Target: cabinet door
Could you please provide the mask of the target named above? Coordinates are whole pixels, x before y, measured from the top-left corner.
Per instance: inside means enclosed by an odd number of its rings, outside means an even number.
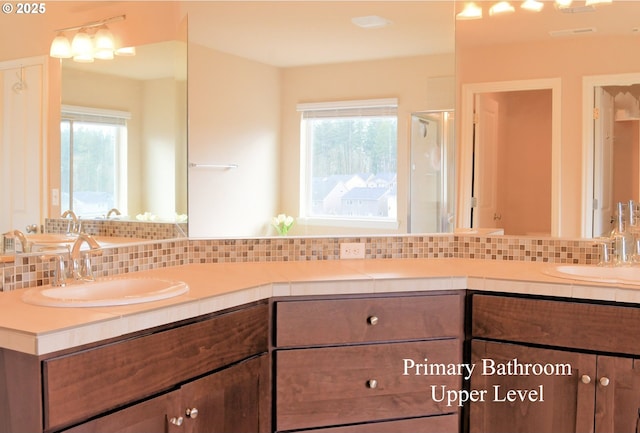
[[[181,388],[182,394],[183,412],[185,419],[183,426],[186,433],[239,433],[244,432],[248,433],[265,432],[270,431],[270,380],[268,356],[265,354],[240,363],[185,385]]]
[[[182,415],[178,413],[180,406],[179,391],[174,391],[149,400],[101,417],[64,431],[63,433],[111,433],[115,432],[122,433],[168,433],[175,430],[170,429],[173,425],[169,421],[174,415],[176,419]]]
[[[470,432],[530,432],[534,433],[575,432],[593,432],[594,428],[596,356],[592,355],[531,347],[521,345],[472,340],[472,362],[476,365],[471,381],[471,389],[487,391],[484,400],[471,403],[470,410]],[[519,365],[529,364],[550,365],[548,372],[556,372],[550,375],[520,374],[523,370],[513,367]],[[523,400],[516,393],[514,401],[509,401],[506,393],[511,390],[532,390],[533,394],[527,394]],[[501,375],[498,369],[499,365],[512,366],[511,372],[505,369]],[[569,363],[571,371],[569,375],[557,374],[569,372],[561,366]]]
[[[636,359],[616,357],[598,356],[597,361],[597,381],[595,385],[597,389],[596,398],[596,433],[634,432],[640,431],[640,360]]]

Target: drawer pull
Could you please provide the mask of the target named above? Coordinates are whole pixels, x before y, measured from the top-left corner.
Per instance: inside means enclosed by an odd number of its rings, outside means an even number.
[[[582,375],[581,380],[582,383],[585,384],[589,384],[591,381],[591,379],[589,375]]]
[[[192,419],[197,417],[199,413],[197,408],[193,408],[189,409],[190,408],[186,409],[185,413],[187,417],[192,418]]]
[[[368,388],[373,389],[377,388],[378,384],[377,380],[373,379],[371,379],[367,381],[367,386]]]
[[[181,426],[183,423],[183,417],[172,417],[169,421],[170,423],[175,425],[177,426]]]
[[[609,385],[610,381],[609,378],[605,377],[602,377],[599,381],[601,386],[605,387]]]
[[[371,325],[375,325],[377,324],[379,320],[377,316],[371,316],[367,318],[367,323]]]

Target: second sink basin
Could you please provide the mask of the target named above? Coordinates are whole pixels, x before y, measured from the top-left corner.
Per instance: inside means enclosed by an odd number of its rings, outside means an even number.
[[[547,269],[546,273],[557,277],[616,284],[640,284],[640,267],[636,266],[606,266],[584,265],[557,265]]]
[[[187,284],[181,281],[153,278],[144,278],[133,277],[129,278],[118,278],[99,280],[93,282],[73,284],[63,287],[46,286],[27,290],[22,297],[23,302],[35,305],[55,307],[98,307],[128,305],[154,301],[171,298],[188,292],[189,288]]]

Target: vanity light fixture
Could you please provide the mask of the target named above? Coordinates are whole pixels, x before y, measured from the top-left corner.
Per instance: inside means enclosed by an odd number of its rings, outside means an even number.
[[[537,12],[541,11],[545,4],[541,1],[535,0],[526,0],[522,3],[521,8],[525,10]]]
[[[482,8],[476,4],[472,2],[466,4],[461,12],[456,15],[456,19],[461,20],[468,20],[481,19],[483,15]]]
[[[596,5],[611,3],[614,0],[585,0],[584,6],[577,8],[571,8],[573,0],[554,0],[553,2],[557,10],[564,12],[572,12],[593,11]],[[483,15],[482,7],[473,2],[467,2],[461,12],[456,15],[456,20],[466,20],[481,19]],[[514,12],[515,8],[507,1],[499,1],[490,6],[489,13],[490,16],[500,15]],[[543,9],[545,1],[540,0],[523,0],[521,4],[521,9],[535,12],[539,12]]]
[[[501,1],[497,3],[490,7],[489,11],[489,15],[492,16],[502,14],[512,13],[516,10],[515,9],[508,1]]]
[[[135,49],[117,48],[114,39],[113,35],[105,24],[120,21],[127,19],[125,15],[120,15],[102,20],[83,24],[83,25],[65,28],[56,30],[56,36],[52,42],[50,49],[50,56],[57,58],[72,58],[77,62],[92,62],[96,59],[113,59],[114,55],[135,55]],[[65,33],[74,31],[77,31],[73,38],[71,44]]]

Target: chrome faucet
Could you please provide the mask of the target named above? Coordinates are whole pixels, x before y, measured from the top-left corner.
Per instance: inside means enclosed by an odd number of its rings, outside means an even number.
[[[70,257],[72,263],[74,279],[82,281],[93,281],[94,279],[91,269],[91,255],[101,255],[102,251],[100,246],[96,240],[91,235],[81,232],[71,248]],[[90,249],[83,254],[81,248],[83,243],[86,243]]]
[[[4,234],[4,236],[16,239],[20,242],[22,248],[22,252],[25,253],[29,252],[28,242],[24,233],[19,230],[15,229],[17,230],[12,230]],[[14,251],[15,249],[15,240],[14,242]]]
[[[118,209],[114,208],[113,208],[109,210],[106,216],[106,219],[109,219],[112,214],[115,214],[117,216],[121,215],[121,213]]]
[[[64,260],[62,255],[57,255],[55,254],[47,255],[40,256],[42,261],[54,261],[55,265],[52,271],[51,280],[51,287],[62,287],[66,286],[66,276]]]
[[[65,218],[70,217],[71,219],[68,224],[67,233],[79,234],[81,230],[81,226],[78,219],[77,215],[71,210],[66,210],[60,217]]]

